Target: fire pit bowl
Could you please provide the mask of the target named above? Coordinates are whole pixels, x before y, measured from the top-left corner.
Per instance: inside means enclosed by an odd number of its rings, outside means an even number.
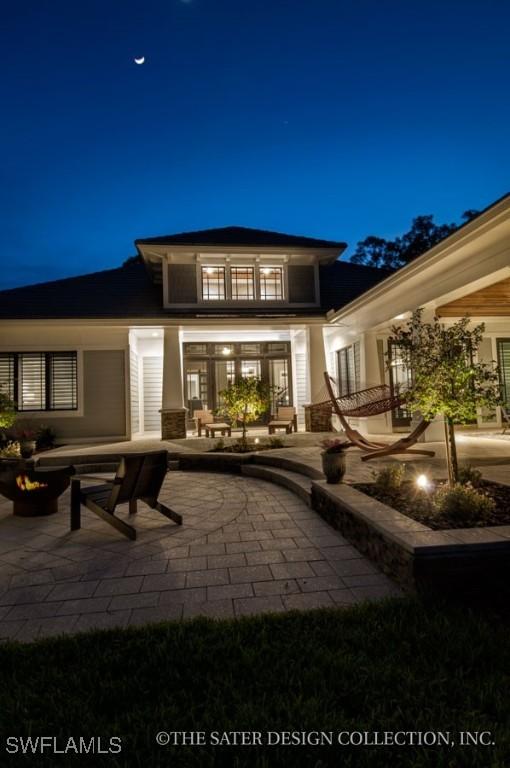
[[[70,478],[76,472],[73,466],[48,469],[36,469],[32,466],[27,466],[25,462],[20,461],[15,463],[10,462],[4,466],[0,466],[0,494],[13,501],[13,512],[14,516],[31,517],[44,516],[56,513],[58,509],[58,497],[70,486]]]

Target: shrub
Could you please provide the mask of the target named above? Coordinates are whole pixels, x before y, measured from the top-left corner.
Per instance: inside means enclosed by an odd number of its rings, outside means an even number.
[[[271,436],[270,438],[269,436],[268,444],[271,449],[283,448],[285,444],[283,439],[281,437],[275,436]]]
[[[20,445],[18,442],[10,441],[4,446],[0,450],[0,458],[20,458]]]
[[[41,450],[53,448],[55,444],[56,434],[55,430],[50,426],[45,425],[41,425],[38,430],[36,434],[36,445],[37,449]]]
[[[482,484],[482,475],[481,471],[474,468],[470,465],[466,465],[459,468],[458,477],[460,485],[465,485],[469,484],[475,488],[479,488]]]
[[[378,491],[384,494],[392,494],[396,492],[401,488],[404,478],[406,470],[405,464],[395,462],[384,467],[376,473],[374,483]]]
[[[495,510],[495,501],[479,490],[470,485],[457,484],[452,487],[445,485],[438,488],[433,501],[433,508],[436,513],[458,525],[469,527],[489,520]]]
[[[14,424],[16,417],[15,405],[8,395],[0,389],[0,429],[9,429]]]

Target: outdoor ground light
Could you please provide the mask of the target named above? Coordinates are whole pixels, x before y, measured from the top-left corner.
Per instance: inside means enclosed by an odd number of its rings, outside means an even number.
[[[431,485],[429,478],[425,474],[421,474],[416,477],[416,484],[418,488],[425,491],[429,489]]]
[[[257,436],[254,441],[256,443],[254,444],[259,444],[260,440]]]

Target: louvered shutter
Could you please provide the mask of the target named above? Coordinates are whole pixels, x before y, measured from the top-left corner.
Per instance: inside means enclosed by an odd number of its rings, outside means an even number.
[[[12,400],[14,400],[15,390],[15,355],[11,353],[0,353],[0,392],[7,396]]]
[[[73,410],[77,408],[77,356],[75,352],[52,353],[49,357],[50,370],[49,373],[49,402],[47,405],[48,409],[55,410]]]
[[[19,378],[18,395],[18,410],[30,411],[45,410],[46,404],[46,357],[44,353],[22,353],[18,355],[18,374]]]

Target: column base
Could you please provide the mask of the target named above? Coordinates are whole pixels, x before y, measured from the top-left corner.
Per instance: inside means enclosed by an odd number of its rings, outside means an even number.
[[[332,432],[332,406],[326,403],[316,405],[304,405],[305,419],[305,430],[308,432]]]
[[[175,409],[163,409],[160,411],[161,415],[161,439],[166,440],[186,438],[186,408],[177,408]]]

